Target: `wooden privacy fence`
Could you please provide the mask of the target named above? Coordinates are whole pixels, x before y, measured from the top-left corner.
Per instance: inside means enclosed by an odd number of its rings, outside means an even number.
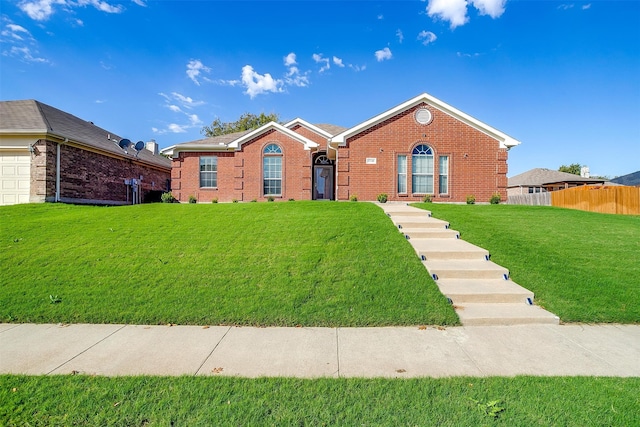
[[[582,210],[602,213],[636,215],[640,215],[640,187],[620,186],[581,186],[563,190],[551,192],[551,206]]]

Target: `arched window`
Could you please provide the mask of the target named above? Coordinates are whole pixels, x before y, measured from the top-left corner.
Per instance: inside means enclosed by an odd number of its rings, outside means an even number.
[[[433,171],[434,173],[434,158],[432,149],[429,146],[422,144],[415,147],[412,152],[412,192],[419,194],[433,194],[434,182]]]
[[[283,155],[281,147],[275,144],[268,144],[263,151],[263,192],[265,196],[278,196],[282,195],[282,161]]]

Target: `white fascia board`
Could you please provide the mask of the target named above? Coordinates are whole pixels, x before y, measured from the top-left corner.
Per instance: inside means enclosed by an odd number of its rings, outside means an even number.
[[[284,127],[289,128],[289,129],[296,125],[299,125],[306,128],[327,138],[331,138],[331,134],[314,125],[309,123],[301,118],[297,118],[285,124]]]
[[[345,145],[347,139],[400,113],[421,103],[425,103],[478,130],[497,140],[500,144],[500,148],[510,148],[520,144],[521,142],[455,108],[448,104],[426,93],[424,93],[380,114],[333,137],[330,141],[333,145]]]
[[[270,130],[276,130],[296,140],[304,145],[304,149],[307,150],[318,147],[318,144],[291,130],[275,122],[270,122],[235,140],[229,144],[229,148],[240,149],[241,145]]]

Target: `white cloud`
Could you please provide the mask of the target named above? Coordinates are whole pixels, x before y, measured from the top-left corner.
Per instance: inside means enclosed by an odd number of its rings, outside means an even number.
[[[33,40],[30,32],[22,26],[10,23],[6,25],[4,30],[0,33],[2,36],[9,37],[13,39],[18,41],[22,41],[26,38]]]
[[[251,99],[255,98],[258,95],[265,93],[272,92],[274,93],[283,92],[282,86],[285,83],[281,80],[275,79],[268,73],[261,75],[254,71],[253,67],[251,65],[247,65],[242,68],[242,82],[246,89],[245,93],[249,95]]]
[[[335,65],[341,68],[345,67],[345,66],[342,59],[335,56],[333,56],[332,60]]]
[[[453,29],[458,26],[463,25],[468,22],[467,13],[467,0],[429,0],[427,7],[427,12],[428,16],[438,18],[450,22],[450,27]]]
[[[494,19],[500,17],[504,13],[505,9],[505,5],[507,0],[471,0],[470,3],[478,10],[481,15],[487,15]]]
[[[164,98],[169,105],[171,105],[173,101],[178,101],[179,104],[181,104],[182,108],[192,109],[192,108],[204,105],[206,103],[203,101],[196,101],[192,98],[188,96],[183,95],[177,92],[171,92],[170,96],[162,92],[161,91],[158,95]]]
[[[391,50],[387,47],[384,48],[384,49],[376,51],[375,56],[378,62],[391,59],[392,58],[392,54]]]
[[[76,25],[81,26],[81,27],[84,26],[84,22],[80,19],[76,19],[76,21],[75,19]]]
[[[187,132],[187,130],[185,126],[174,123],[170,123],[167,128],[169,132],[176,133],[183,133]]]
[[[377,16],[378,21],[379,20],[383,20],[384,19],[384,15],[380,14]]]
[[[137,5],[143,7],[147,7],[147,3],[146,5],[145,1],[141,0],[131,0]]]
[[[8,51],[4,51],[2,55],[8,56],[12,56],[21,58],[24,62],[45,63],[50,63],[47,59],[33,55],[36,54],[37,56],[37,52],[33,52],[27,47],[20,47],[14,46]]]
[[[211,69],[203,64],[199,59],[193,59],[188,62],[187,66],[186,74],[195,84],[199,86],[200,82],[198,79],[202,72],[207,72],[207,73],[211,71]],[[205,81],[209,79],[203,78]]]
[[[403,42],[404,38],[403,32],[399,29],[396,32],[396,37],[398,38],[398,42],[401,43]]]
[[[106,102],[106,100],[98,99],[94,102],[97,104],[102,104]]]
[[[318,72],[322,73],[327,70],[330,69],[330,62],[329,58],[324,58],[322,54],[318,54],[314,53],[312,57],[315,62],[319,64],[323,64]]]
[[[417,39],[422,41],[422,44],[426,46],[427,45],[433,42],[437,39],[437,37],[433,32],[422,30],[418,35]]]
[[[450,28],[454,29],[459,26],[465,25],[469,20],[467,13],[467,6],[470,5],[477,9],[480,15],[487,15],[495,19],[499,17],[504,13],[507,0],[428,0],[427,11],[428,16],[450,22]]]
[[[170,104],[166,107],[169,109],[174,112],[182,112],[182,111],[179,106],[172,104]]]
[[[355,71],[356,72],[358,72],[366,70],[366,65],[362,65],[362,66],[357,65],[349,64],[349,67]]]
[[[32,19],[39,21],[47,21],[55,11],[54,9],[58,6],[62,7],[68,10],[78,7],[85,7],[90,5],[99,10],[108,13],[122,13],[125,8],[121,5],[114,5],[106,1],[98,0],[23,0],[17,6]]]
[[[574,6],[574,4],[562,4],[558,6],[557,9],[563,10],[567,10],[573,8]]]
[[[582,6],[582,10],[587,10],[591,8],[591,3],[587,4],[586,4]]]
[[[297,64],[296,58],[296,54],[292,52],[285,57],[284,58],[284,65],[288,67],[292,66]]]

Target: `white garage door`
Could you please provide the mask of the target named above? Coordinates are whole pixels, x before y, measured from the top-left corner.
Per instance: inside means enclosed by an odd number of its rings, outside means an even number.
[[[9,152],[0,152],[0,205],[10,205],[20,203],[28,203],[30,190],[30,157],[29,153],[7,151]]]

